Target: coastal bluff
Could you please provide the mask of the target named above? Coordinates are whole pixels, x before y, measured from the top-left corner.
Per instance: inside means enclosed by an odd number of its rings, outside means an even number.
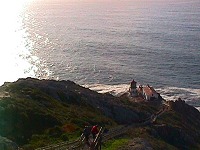
[[[33,78],[27,78],[25,79],[20,79],[15,82],[11,83],[8,82],[0,87],[0,136],[4,137],[15,143],[21,148],[29,150],[44,146],[50,144],[63,141],[70,141],[79,137],[83,129],[85,124],[98,124],[111,130],[113,128],[120,125],[127,125],[136,124],[144,120],[159,111],[163,106],[162,102],[160,105],[152,103],[144,102],[139,103],[130,101],[123,97],[117,97],[107,93],[101,94],[79,85],[71,81],[40,80]],[[132,129],[122,136],[115,138],[116,141],[124,138],[129,140],[124,146],[122,143],[119,149],[134,149],[134,143],[141,144],[144,140],[143,149],[147,145],[153,149],[159,149],[163,148],[172,149],[200,149],[200,113],[198,110],[182,101],[169,101],[168,104],[170,109],[157,118],[156,121],[148,126],[142,126]],[[4,144],[2,142],[0,146]]]

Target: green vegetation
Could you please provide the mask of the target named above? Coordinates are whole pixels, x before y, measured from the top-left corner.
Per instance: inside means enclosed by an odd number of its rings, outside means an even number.
[[[35,88],[30,88],[26,86],[14,83],[6,85],[6,91],[10,93],[10,97],[6,97],[0,98],[0,135],[8,138],[15,142],[21,146],[25,149],[29,150],[50,144],[57,143],[63,141],[74,140],[80,136],[85,124],[103,124],[109,127],[111,125],[115,125],[115,122],[108,118],[104,116],[97,110],[89,105],[80,105],[79,103],[71,101],[67,103],[63,101],[59,101],[43,92],[39,89]]]
[[[108,141],[104,144],[103,145],[103,150],[118,150],[127,144],[130,140],[130,138],[119,138],[117,139],[113,139]]]
[[[47,145],[65,141],[69,141],[77,139],[81,134],[85,125],[92,125],[97,124],[101,126],[104,126],[109,129],[118,125],[116,119],[124,119],[124,113],[118,111],[125,112],[126,117],[131,115],[135,117],[130,119],[134,120],[128,122],[137,123],[142,122],[147,118],[159,111],[161,106],[157,104],[144,102],[137,103],[131,102],[125,98],[116,98],[111,95],[105,94],[99,94],[77,85],[70,81],[49,81],[45,82],[34,79],[24,79],[13,83],[7,83],[0,88],[0,135],[13,141],[26,150],[30,150]],[[141,125],[131,129],[127,133],[120,137],[107,141],[103,146],[103,150],[117,150],[125,147],[129,142],[133,142],[137,138],[146,141],[154,150],[164,149],[168,150],[187,149],[193,149],[195,150],[200,148],[200,116],[198,111],[184,103],[174,105],[174,109],[164,113],[158,118],[154,124],[145,125]],[[97,109],[100,104],[102,109]],[[132,111],[124,111],[125,108]]]

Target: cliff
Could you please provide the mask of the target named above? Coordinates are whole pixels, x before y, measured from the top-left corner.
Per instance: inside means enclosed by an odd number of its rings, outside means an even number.
[[[109,126],[113,126],[119,124],[127,124],[136,121],[142,113],[139,113],[123,103],[120,99],[108,94],[100,94],[96,92],[78,85],[71,81],[40,80],[31,78],[21,79],[13,83],[5,83],[0,89],[0,135],[8,138],[20,145],[23,145],[37,143],[35,147],[44,145],[50,142],[54,139],[58,140],[58,142],[64,139],[72,139],[80,135],[80,133],[85,124],[101,124]]]
[[[112,128],[118,125],[130,125],[144,120],[161,109],[162,104],[159,105],[145,102],[139,103],[132,102],[123,97],[121,98],[113,96],[109,94],[100,94],[87,88],[85,88],[71,81],[40,80],[31,78],[27,78],[25,79],[20,79],[13,83],[6,83],[0,87],[0,135],[9,139],[18,144],[19,146],[29,150],[49,144],[65,141],[72,140],[80,136],[84,126],[90,124],[90,125],[97,124],[108,128]],[[160,149],[165,147],[183,149],[198,149],[200,142],[200,113],[193,107],[188,105],[183,101],[177,102],[169,102],[171,110],[165,113],[156,120],[152,125],[145,127],[140,127],[130,130],[125,136],[129,136],[129,148],[134,139],[137,144],[142,138],[148,146],[154,149]],[[132,145],[131,149],[135,149]]]

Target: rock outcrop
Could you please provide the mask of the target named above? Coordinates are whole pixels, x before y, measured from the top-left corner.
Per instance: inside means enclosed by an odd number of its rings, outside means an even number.
[[[123,124],[127,124],[135,121],[139,118],[137,114],[137,113],[130,109],[121,102],[118,98],[113,96],[109,94],[100,94],[87,88],[85,88],[71,81],[65,81],[45,80],[41,80],[30,78],[26,78],[28,79],[20,79],[15,83],[13,83],[17,86],[21,87],[32,88],[32,89],[36,88],[48,95],[60,101],[73,104],[82,105],[89,105],[101,111],[104,115],[113,119],[119,123]]]
[[[168,102],[170,108],[157,118],[154,124],[138,125],[154,114],[163,109],[163,105],[152,102],[133,101],[127,98],[126,96],[116,97],[108,93],[101,94],[79,85],[71,81],[40,80],[31,78],[21,79],[13,83],[6,83],[0,87],[0,135],[8,138],[12,140],[1,138],[3,142],[0,145],[0,150],[9,147],[17,148],[16,143],[25,149],[30,150],[50,144],[54,141],[70,140],[70,138],[77,138],[81,133],[85,124],[96,124],[96,123],[110,127],[121,124],[126,124],[124,127],[131,124],[136,126],[131,129],[125,134],[131,138],[129,144],[125,147],[123,147],[124,150],[135,149],[162,149],[167,146],[170,149],[184,149],[182,150],[196,149],[200,149],[200,113],[198,110],[181,100]]]
[[[187,122],[193,125],[194,127],[195,128],[199,128],[200,122],[200,113],[197,109],[192,106],[188,105],[184,100],[179,99],[175,101],[169,101],[168,103],[171,109],[181,116],[183,121],[187,123]],[[198,131],[193,131],[200,135],[200,130]],[[191,129],[192,128],[188,126],[188,127],[185,128]]]

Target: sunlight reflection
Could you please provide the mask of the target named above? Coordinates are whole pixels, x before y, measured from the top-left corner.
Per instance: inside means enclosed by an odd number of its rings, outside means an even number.
[[[0,16],[1,20],[0,29],[0,41],[1,39],[0,48],[0,68],[1,72],[0,77],[0,85],[4,83],[2,82],[9,81],[13,81],[21,77],[34,76],[34,71],[35,67],[29,63],[28,58],[31,57],[30,51],[28,50],[26,40],[26,33],[24,29],[23,30],[22,19],[23,8],[27,2],[30,2],[30,0],[8,0],[6,1],[1,1],[0,4]]]

